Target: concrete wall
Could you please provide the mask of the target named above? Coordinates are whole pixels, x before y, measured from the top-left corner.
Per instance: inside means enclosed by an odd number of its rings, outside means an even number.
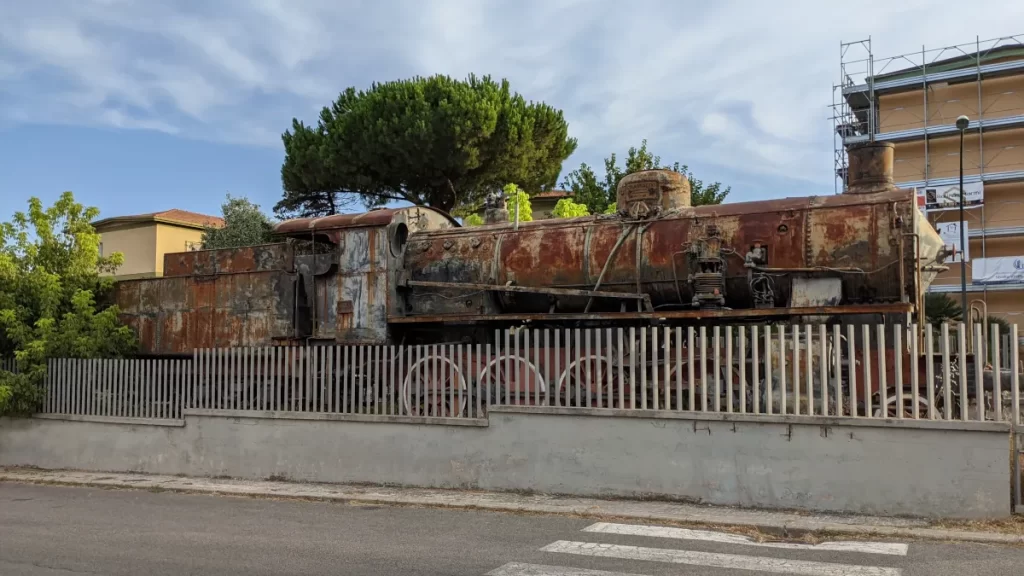
[[[104,226],[100,232],[100,239],[103,255],[108,256],[115,252],[121,252],[124,257],[124,263],[116,272],[115,277],[125,279],[130,278],[151,277],[156,274],[157,264],[157,250],[156,246],[157,238],[156,227],[151,223],[140,224],[135,223]]]
[[[163,275],[164,254],[185,251],[190,243],[197,243],[201,241],[203,230],[192,227],[179,226],[153,222],[134,222],[102,226],[100,234],[104,254],[108,255],[114,252],[121,252],[124,256],[124,263],[117,271],[115,276],[120,279],[145,278]]]
[[[164,271],[164,258],[166,254],[187,251],[190,244],[198,244],[202,241],[203,230],[192,227],[187,227],[159,223],[155,224],[156,232],[155,259],[154,265],[157,276],[162,276]]]
[[[486,427],[354,422],[344,418],[296,420],[187,414],[183,427],[164,427],[40,419],[0,421],[0,465],[254,478],[282,477],[303,481],[386,483],[430,487],[460,487],[493,490],[520,490],[590,496],[661,497],[716,504],[878,514],[954,517],[1006,516],[1010,513],[1009,431],[1004,424],[897,423],[892,426],[838,424],[830,419],[802,417],[761,417],[705,418],[563,415],[558,408],[495,408]]]

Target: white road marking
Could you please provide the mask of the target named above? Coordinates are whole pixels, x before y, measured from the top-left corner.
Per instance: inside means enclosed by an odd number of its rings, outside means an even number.
[[[599,522],[582,530],[586,532],[692,540],[780,549],[819,551],[831,551],[906,556],[908,552],[908,545],[904,543],[891,543],[844,541],[810,544],[775,542],[758,542],[746,536],[708,531],[668,527],[620,524]]]
[[[900,568],[879,567],[793,560],[775,558],[714,553],[585,542],[557,541],[540,549],[545,552],[564,553],[588,556],[650,561],[772,573],[813,576],[902,576]]]
[[[643,575],[568,567],[552,566],[518,563],[513,562],[504,565],[490,572],[485,576],[643,576]]]

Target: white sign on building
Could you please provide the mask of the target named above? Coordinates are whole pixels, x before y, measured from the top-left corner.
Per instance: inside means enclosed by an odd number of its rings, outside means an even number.
[[[944,244],[948,246],[953,246],[955,250],[955,255],[951,258],[946,260],[946,263],[970,262],[969,249],[969,231],[967,222],[963,222],[963,233],[964,237],[967,241],[968,246],[961,248],[960,233],[960,221],[944,222],[936,223],[936,228]]]
[[[929,186],[916,188],[918,206],[926,211],[942,211],[954,209],[959,209],[960,197],[959,186],[955,184],[946,186]],[[984,202],[984,185],[982,181],[964,183],[964,209],[980,207]]]
[[[972,264],[972,283],[985,284],[1024,283],[1024,255],[1014,257],[993,257],[976,259]]]

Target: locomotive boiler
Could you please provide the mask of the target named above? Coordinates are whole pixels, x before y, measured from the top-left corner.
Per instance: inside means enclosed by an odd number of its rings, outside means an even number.
[[[742,322],[875,319],[905,323],[921,311],[923,294],[949,253],[918,207],[914,191],[897,189],[891,181],[892,145],[874,144],[850,150],[849,186],[845,194],[777,199],[691,207],[689,183],[684,176],[664,169],[629,174],[618,186],[616,214],[526,222],[510,222],[500,196],[488,197],[486,225],[466,228],[441,211],[420,206],[284,221],[274,227],[284,243],[240,249],[167,255],[164,278],[119,282],[117,297],[125,321],[136,328],[148,353],[188,353],[195,348],[319,341],[343,343],[419,343],[444,340],[479,341],[500,328],[531,323],[536,326],[688,325],[716,321]]]

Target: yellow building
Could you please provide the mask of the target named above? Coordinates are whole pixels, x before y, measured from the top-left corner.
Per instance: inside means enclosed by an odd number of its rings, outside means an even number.
[[[124,263],[117,271],[115,277],[119,279],[143,278],[163,275],[164,254],[199,249],[204,228],[224,226],[222,218],[175,209],[165,211],[138,215],[113,217],[94,222],[93,226],[100,235],[101,256],[120,251],[124,256]]]
[[[894,179],[898,186],[918,189],[919,203],[945,238],[959,250],[960,202],[960,132],[955,123],[964,114],[970,121],[963,133],[964,225],[968,239],[965,265],[969,305],[1024,327],[1024,36],[1001,38],[880,59],[871,53],[870,40],[843,44],[842,83],[836,87],[836,155],[837,181],[841,187],[845,176],[845,146],[871,140],[895,143]],[[938,278],[929,291],[947,293],[960,302],[962,264],[957,260]]]

